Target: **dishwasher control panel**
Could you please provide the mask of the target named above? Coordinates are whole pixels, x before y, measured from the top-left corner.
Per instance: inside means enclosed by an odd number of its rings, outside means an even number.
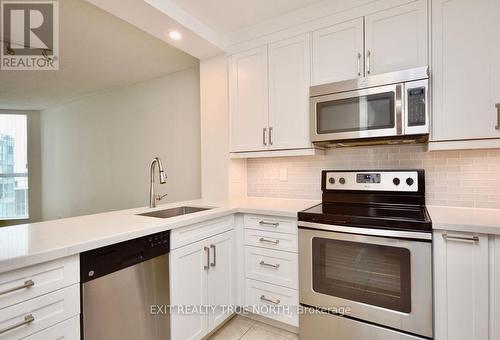
[[[108,274],[137,264],[165,254],[169,253],[170,249],[170,230],[114,244],[100,248],[91,250],[80,254],[80,278],[82,283],[93,280]]]

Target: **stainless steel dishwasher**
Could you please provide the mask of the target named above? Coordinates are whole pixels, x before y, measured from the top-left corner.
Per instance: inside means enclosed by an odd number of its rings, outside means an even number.
[[[170,340],[170,320],[168,311],[165,307],[169,304],[169,231],[167,231],[88,251],[80,255],[82,312],[81,317],[82,340]]]

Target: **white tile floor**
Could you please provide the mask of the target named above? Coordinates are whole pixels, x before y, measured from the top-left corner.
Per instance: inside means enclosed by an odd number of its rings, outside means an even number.
[[[298,340],[298,335],[251,319],[240,315],[237,315],[227,322],[224,326],[211,336],[208,340]]]

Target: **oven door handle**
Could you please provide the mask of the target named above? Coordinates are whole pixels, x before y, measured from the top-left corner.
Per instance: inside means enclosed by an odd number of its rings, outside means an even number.
[[[432,241],[432,232],[415,232],[411,231],[391,230],[370,228],[352,227],[326,224],[310,222],[299,221],[298,224],[299,229],[316,229],[326,231],[354,234],[370,236],[388,237],[392,238],[407,239],[411,239],[425,241]]]
[[[403,124],[404,126],[403,117],[404,119],[403,110],[404,106],[403,99],[403,85],[401,84],[397,84],[395,88],[395,117],[396,133],[398,136],[403,134]]]

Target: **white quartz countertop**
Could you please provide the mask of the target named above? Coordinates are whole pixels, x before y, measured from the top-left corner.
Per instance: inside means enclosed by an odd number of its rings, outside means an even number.
[[[500,235],[500,209],[465,208],[456,207],[434,206],[427,206],[433,225],[433,229],[441,230],[458,231],[491,234],[496,234]]]
[[[104,246],[147,235],[188,225],[235,213],[245,213],[262,214],[285,217],[296,217],[298,212],[321,202],[318,201],[286,199],[256,198],[247,198],[227,201],[197,200],[158,205],[154,210],[145,207],[70,218],[0,228],[0,273],[19,268],[79,253]],[[161,210],[186,205],[200,207],[214,207],[214,209],[199,212],[165,219],[141,216],[136,214],[157,210]]]

